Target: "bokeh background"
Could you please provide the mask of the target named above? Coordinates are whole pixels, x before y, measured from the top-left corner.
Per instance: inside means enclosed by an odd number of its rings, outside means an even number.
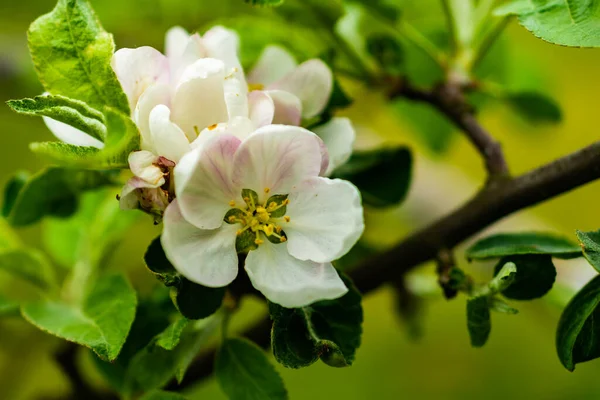
[[[288,370],[278,366],[293,399],[522,399],[600,399],[600,360],[578,365],[574,373],[567,372],[559,362],[554,350],[554,334],[561,309],[572,293],[594,273],[581,261],[559,262],[559,283],[547,298],[529,303],[510,303],[521,311],[517,316],[494,314],[492,335],[485,348],[471,349],[466,328],[464,297],[443,301],[434,285],[433,265],[425,265],[409,278],[413,288],[423,295],[423,307],[419,314],[420,336],[414,334],[416,328],[397,317],[393,290],[384,288],[366,297],[363,344],[351,369],[332,369],[320,363],[302,370]],[[600,51],[559,47],[538,40],[513,21],[480,69],[480,76],[510,88],[533,90],[551,95],[562,108],[563,120],[558,124],[530,123],[500,101],[485,99],[480,115],[482,123],[501,141],[513,173],[519,174],[597,140],[600,122],[598,107]],[[479,158],[465,139],[427,106],[406,103],[386,104],[380,94],[356,82],[341,81],[356,102],[346,113],[354,119],[359,131],[358,148],[393,143],[411,146],[415,155],[414,183],[406,203],[398,209],[366,211],[369,229],[364,240],[375,247],[386,247],[466,200],[481,184],[485,175]],[[193,0],[90,0],[107,30],[113,33],[118,47],[149,45],[162,49],[164,32],[174,24],[200,31],[215,21],[228,21],[239,29],[242,39],[254,37],[248,18],[269,15],[267,10],[249,8],[242,0],[213,1]],[[15,317],[0,320],[0,399],[17,400],[59,396],[69,391],[69,381],[55,364],[52,354],[63,344]],[[53,7],[54,0],[1,1],[0,8],[0,100],[29,97],[42,92],[28,55],[25,32],[30,22]],[[595,183],[510,217],[490,229],[495,230],[549,229],[574,238],[574,230],[597,230],[600,224],[600,183]],[[18,170],[37,171],[48,163],[28,151],[28,143],[52,138],[40,119],[16,115],[0,104],[1,186]],[[158,232],[149,218],[141,217],[111,258],[114,268],[127,270],[135,286],[144,292],[156,284],[141,262],[146,245]],[[438,0],[417,2],[406,1],[405,17],[434,40],[445,41]],[[407,71],[423,84],[439,77],[421,53],[408,51]],[[190,392],[193,399],[224,399],[215,381],[209,379]],[[0,273],[0,290],[26,298],[32,293],[26,285]],[[490,264],[469,264],[459,255],[459,266],[484,279],[491,276]],[[29,244],[43,247],[42,226],[36,226],[18,231]],[[261,305],[253,301],[242,309],[242,321],[260,312]],[[80,361],[93,381],[97,380],[83,350]],[[270,26],[266,22],[262,28],[280,38],[282,26]],[[258,48],[254,38],[252,52],[246,49],[243,62],[250,63]]]

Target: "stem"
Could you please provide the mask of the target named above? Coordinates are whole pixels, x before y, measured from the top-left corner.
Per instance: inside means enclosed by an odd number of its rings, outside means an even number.
[[[447,60],[443,52],[431,41],[411,24],[407,22],[403,22],[401,32],[407,40],[419,48],[443,69],[447,68],[448,64]]]
[[[474,56],[467,68],[471,70],[475,69],[489,51],[500,35],[506,27],[510,21],[510,16],[505,16],[502,20],[498,22],[492,30],[486,35],[484,37],[477,47],[474,53]]]
[[[443,10],[446,17],[447,24],[452,50],[455,55],[458,51],[459,46],[458,44],[456,28],[456,23],[452,9],[449,2],[451,0],[441,0]]]

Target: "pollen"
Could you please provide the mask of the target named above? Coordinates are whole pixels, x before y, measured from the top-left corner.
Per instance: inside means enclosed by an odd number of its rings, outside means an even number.
[[[236,221],[236,217],[232,215],[233,216],[229,216],[228,219],[228,221],[232,223]]]
[[[262,244],[265,242],[261,239],[257,239],[259,238],[255,239],[254,243],[258,245]]]
[[[282,236],[278,239],[280,239],[280,243],[281,241],[282,243],[287,241],[287,238],[284,236]]]
[[[235,207],[236,203],[235,200],[232,200],[229,202],[229,206],[234,207]]]
[[[285,221],[286,222],[290,222],[290,220],[291,220],[289,216],[285,216],[283,217]]]
[[[264,193],[267,194],[270,192],[270,188],[266,187],[265,189],[264,187]]]
[[[207,127],[207,129],[211,131],[217,128],[218,125],[217,124],[213,124]]]

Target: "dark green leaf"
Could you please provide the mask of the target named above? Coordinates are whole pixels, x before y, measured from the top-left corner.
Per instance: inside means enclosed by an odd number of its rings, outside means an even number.
[[[467,325],[471,341],[471,345],[474,347],[482,347],[487,342],[491,329],[491,321],[489,307],[489,300],[488,296],[479,296],[468,299],[467,304]]]
[[[313,29],[317,29],[321,28],[329,30],[333,30],[338,19],[344,14],[344,10],[342,0],[330,0],[326,1],[316,0],[286,0],[285,4],[281,7],[277,7],[275,11],[289,21],[294,24],[304,25]]]
[[[4,191],[4,196],[2,208],[2,217],[8,217],[15,203],[19,193],[22,188],[23,188],[30,177],[29,173],[25,171],[20,171],[15,174],[9,181],[6,185]]]
[[[202,319],[211,315],[218,310],[222,303],[226,287],[213,288],[203,286],[192,282],[181,276],[179,284],[171,289],[171,294],[174,304],[182,315],[189,319]]]
[[[395,22],[400,15],[399,4],[394,0],[351,0],[351,2],[355,2],[360,4],[366,8],[370,13],[390,22]]]
[[[138,399],[141,400],[186,400],[187,398],[178,393],[156,390],[147,393]]]
[[[384,207],[397,205],[403,201],[410,186],[412,171],[412,154],[407,148],[401,147],[394,149],[380,149],[353,153],[349,161],[335,170],[335,177],[348,180],[357,186],[360,191],[364,202],[375,207]]]
[[[574,370],[576,364],[594,359],[600,357],[600,325],[596,322],[600,317],[600,276],[596,276],[574,296],[564,310],[559,322],[557,330],[556,342],[556,346],[559,358],[564,367],[570,371]]]
[[[13,226],[22,226],[34,223],[47,215],[62,216],[69,216],[75,211],[77,203],[77,195],[81,192],[101,187],[111,183],[111,177],[101,172],[82,170],[66,169],[55,167],[49,167],[32,176],[19,192],[10,213],[8,220]]]
[[[403,51],[401,46],[392,36],[383,34],[377,34],[367,38],[366,45],[367,50],[372,57],[376,60],[379,65],[387,74],[394,75],[398,75],[402,73],[402,65],[404,57]]]
[[[584,232],[580,231],[576,231],[577,236],[579,240],[581,246],[583,250],[583,254],[586,259],[596,270],[600,272],[600,231]]]
[[[19,307],[20,307],[18,303],[10,300],[1,295],[0,296],[0,316],[15,316],[19,315]]]
[[[515,264],[517,269],[515,280],[509,287],[502,291],[503,295],[508,298],[518,300],[529,300],[541,297],[547,293],[552,287],[555,281],[556,275],[556,271],[550,255],[522,255],[518,256],[511,256],[501,259],[495,268],[495,274],[497,274],[505,263],[511,262]]]
[[[37,116],[46,116],[74,127],[103,142],[106,135],[106,129],[102,113],[90,107],[84,102],[62,96],[42,95],[32,99],[10,100],[7,103],[13,110],[21,114]]]
[[[600,47],[600,2],[596,0],[514,0],[494,10],[496,15],[509,15],[513,14],[518,16],[519,23],[540,39],[559,45],[579,47]]]
[[[160,241],[160,236],[152,241],[144,256],[144,260],[147,266],[156,276],[160,280],[167,286],[177,285],[181,278],[171,263],[167,258]]]
[[[231,400],[281,400],[289,398],[283,382],[275,368],[270,363],[264,351],[248,340],[235,338],[226,340],[218,351],[215,367],[216,377],[222,389]]]
[[[582,256],[581,248],[564,237],[550,233],[544,232],[523,232],[521,233],[506,233],[496,234],[482,239],[477,242],[466,251],[466,255],[467,259],[479,259],[498,258],[511,255],[534,254],[547,254],[557,258],[568,259]]]
[[[24,280],[32,284],[45,291],[48,291],[57,288],[57,282],[55,272],[52,266],[42,252],[32,248],[18,248],[10,250],[0,251],[0,269],[8,272],[14,276]]]
[[[355,353],[360,344],[361,339],[363,314],[361,304],[361,296],[349,279],[342,275],[343,280],[350,290],[347,294],[338,299],[318,302],[306,307],[295,309],[288,309],[273,303],[269,303],[269,311],[274,322],[272,333],[272,344],[274,356],[278,362],[289,368],[301,368],[316,362],[319,358],[328,365],[336,367],[350,366],[354,362]]]
[[[53,11],[39,18],[31,24],[28,33],[29,48],[37,73],[45,89],[52,94],[66,96],[83,101],[97,109],[102,110],[104,106],[110,106],[126,114],[130,113],[127,99],[111,67],[111,59],[114,52],[113,36],[104,31],[87,0],[59,0]]]
[[[135,316],[137,300],[136,293],[124,276],[120,275],[112,275],[99,278],[80,306],[57,301],[46,301],[24,305],[21,310],[24,318],[43,331],[90,348],[104,360],[112,361],[117,357],[127,337]]]
[[[254,6],[277,6],[283,4],[284,0],[244,0],[245,2]]]
[[[560,108],[554,100],[542,94],[533,92],[522,92],[510,94],[504,98],[512,108],[527,120],[533,124],[546,123],[559,123],[562,119],[562,113]]]

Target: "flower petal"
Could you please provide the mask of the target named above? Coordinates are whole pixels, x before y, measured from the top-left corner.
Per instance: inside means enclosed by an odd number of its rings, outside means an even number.
[[[287,50],[280,46],[274,45],[268,45],[262,52],[253,68],[248,75],[248,82],[263,85],[268,85],[275,82],[294,70],[297,64],[293,56]]]
[[[62,122],[44,116],[43,120],[50,131],[60,140],[65,143],[80,146],[88,146],[100,149],[104,148],[104,143],[97,139],[80,130]]]
[[[275,113],[273,119],[273,123],[276,124],[299,126],[301,121],[302,111],[302,104],[299,98],[292,93],[280,90],[269,90],[264,91],[273,101],[275,109]]]
[[[182,213],[189,222],[201,229],[214,229],[220,227],[223,223],[223,219],[227,211],[232,207],[228,204],[232,200],[236,200],[241,204],[241,190],[234,186],[231,179],[234,155],[241,141],[230,135],[219,135],[204,145],[186,154],[180,161],[174,169],[176,194]]]
[[[185,134],[177,125],[170,121],[170,111],[168,107],[164,105],[157,105],[150,114],[150,127],[153,141],[157,154],[161,155],[170,160],[176,163],[190,150],[190,144]]]
[[[248,117],[248,90],[247,85],[243,79],[240,79],[230,74],[229,76],[225,77],[224,86],[224,95],[229,119],[237,117]]]
[[[317,263],[310,261],[301,261],[289,255],[284,244],[273,244],[266,241],[255,250],[250,251],[245,262],[245,269],[254,287],[262,293],[271,301],[284,307],[293,308],[303,307],[318,301],[338,298],[344,295],[348,290],[331,263]]]
[[[165,53],[168,59],[174,59],[181,56],[184,52],[188,44],[189,39],[190,35],[185,29],[180,26],[176,26],[169,29],[166,34],[165,39]]]
[[[302,116],[305,118],[311,118],[321,113],[327,104],[332,92],[333,86],[333,76],[329,67],[323,61],[316,59],[312,59],[300,64],[296,69],[276,82],[268,86],[267,89],[277,89],[290,92],[298,97],[302,103]]]
[[[323,141],[326,145],[329,157],[329,165],[325,173],[327,177],[339,166],[347,162],[351,155],[353,146],[356,136],[355,131],[349,119],[345,118],[334,118],[325,124],[312,129]]]
[[[281,225],[288,238],[287,247],[290,254],[301,260],[311,260],[317,262],[329,262],[339,258],[348,252],[360,237],[364,229],[363,213],[359,190],[347,181],[317,177],[306,181],[288,196],[289,201],[286,214],[290,217],[290,221]]]
[[[121,192],[119,199],[121,210],[141,209],[157,217],[155,220],[159,221],[163,213],[169,204],[168,196],[165,191],[160,188],[152,185],[138,177],[133,177],[127,181]]]
[[[151,152],[142,150],[130,153],[128,158],[128,162],[131,170],[135,176],[140,178],[149,185],[145,187],[157,187],[162,186],[165,182],[164,175],[160,168],[156,164],[159,157]]]
[[[174,27],[167,32],[166,39],[166,46],[165,50],[169,63],[171,74],[171,83],[174,84],[178,83],[184,70],[200,58],[205,58],[207,53],[199,34],[190,35],[186,30],[180,27]]]
[[[167,257],[173,264],[176,270],[191,281],[209,287],[219,287],[226,286],[234,280],[238,272],[238,260],[235,246],[237,225],[225,224],[218,229],[208,230],[199,229],[185,220],[178,206],[178,200],[175,200],[168,206],[164,216],[164,227],[161,237],[161,241]]]
[[[123,89],[129,100],[130,109],[134,110],[141,94],[151,85],[155,83],[168,83],[169,79],[169,66],[167,58],[157,50],[148,46],[131,49],[126,48],[116,51],[112,58],[111,64]]]
[[[222,26],[214,26],[203,35],[202,38],[203,44],[207,51],[207,57],[209,57],[221,60],[225,63],[225,66],[228,70],[234,68],[236,69],[235,74],[239,77],[240,73],[243,78],[243,72],[238,57],[239,41],[239,37],[235,31],[225,28]]]
[[[233,119],[204,129],[200,134],[191,144],[191,148],[195,149],[200,147],[212,140],[219,135],[228,134],[236,137],[242,141],[246,139],[254,130],[254,124],[250,119],[242,117],[234,117]]]
[[[233,175],[233,180],[238,187],[251,189],[257,192],[261,201],[265,195],[263,191],[268,187],[271,194],[287,194],[297,185],[306,179],[319,175],[322,159],[318,136],[303,128],[283,125],[268,125],[257,130],[242,143],[235,155]]]
[[[224,97],[224,64],[220,60],[205,58],[198,61],[186,68],[176,89],[171,108],[172,112],[171,119],[183,130],[190,141],[196,138],[199,132],[206,127],[221,122],[228,121],[227,109]]]
[[[146,89],[139,99],[133,115],[134,121],[140,130],[141,136],[141,149],[156,152],[156,150],[150,128],[150,113],[157,105],[162,104],[169,106],[170,103],[171,91],[169,86],[165,84],[155,84]]]
[[[249,116],[255,128],[261,127],[272,123],[275,113],[275,106],[271,97],[266,93],[262,91],[253,91],[248,94],[249,110]]]

